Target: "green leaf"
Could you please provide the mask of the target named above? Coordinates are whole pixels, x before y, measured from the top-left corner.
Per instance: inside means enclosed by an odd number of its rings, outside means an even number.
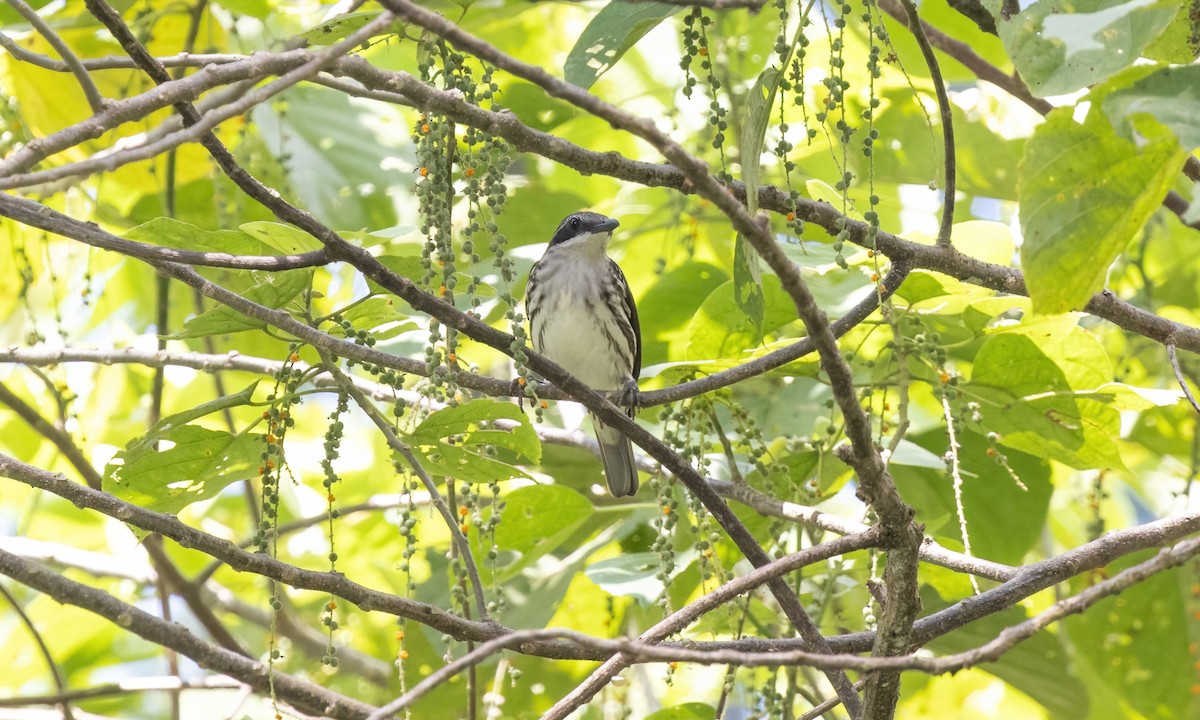
[[[299,35],[314,45],[329,45],[346,38],[376,19],[383,11],[377,10],[349,13],[340,15],[322,23]],[[403,33],[406,24],[401,21],[397,20],[374,36]]]
[[[229,484],[253,475],[264,446],[261,435],[237,434],[184,425],[165,435],[162,440],[172,444],[168,449],[130,454],[120,453],[107,468],[103,483],[103,490],[122,499],[145,508],[164,513],[176,513],[191,503],[213,497]]]
[[[236,393],[217,398],[159,420],[145,435],[127,445],[127,450],[142,451],[152,446],[158,441],[166,438],[169,432],[192,421],[213,413],[250,404],[254,391],[260,381],[256,381],[243,390]]]
[[[392,193],[407,196],[415,180],[413,152],[405,117],[399,108],[381,103],[363,103],[343,93],[315,86],[299,85],[281,93],[278,100],[257,106],[250,116],[267,151],[279,159],[286,176],[283,180],[307,210],[331,227],[349,229],[392,227],[397,224],[396,203]]]
[[[371,332],[377,340],[386,340],[419,327],[417,323],[409,320],[408,316],[396,310],[395,301],[389,296],[376,296],[367,298],[340,312],[341,317],[353,324],[354,328]]]
[[[963,506],[973,555],[997,562],[1019,564],[1041,537],[1053,489],[1049,462],[1011,448],[1004,449],[1007,461],[1027,489],[1022,489],[996,460],[988,454],[989,444],[983,435],[956,423],[956,438],[960,445],[959,456]],[[949,448],[949,438],[943,427],[912,437],[912,446],[920,455],[910,450],[902,463],[893,458],[889,465],[903,496],[918,512],[918,522],[927,524],[927,532],[946,546],[957,549],[962,547],[962,537],[957,515],[952,482],[943,457]],[[983,426],[991,430],[991,419],[984,407]]]
[[[712,706],[704,703],[690,702],[683,704],[661,709],[645,717],[645,720],[714,720],[716,709]]]
[[[254,273],[255,277],[261,278],[251,289],[243,293],[246,298],[266,307],[278,309],[293,299],[311,284],[312,269],[298,269],[272,273]],[[188,320],[185,324],[182,332],[168,336],[174,339],[184,339],[239,332],[267,327],[265,322],[243,315],[230,307],[222,305],[206,311]]]
[[[505,494],[504,499],[503,521],[496,528],[496,544],[500,549],[519,552],[526,556],[543,554],[554,549],[572,532],[593,514],[595,508],[581,493],[559,485],[535,485],[519,488]]]
[[[1056,460],[1078,469],[1124,467],[1116,446],[1120,431],[1119,413],[1101,400],[1088,395],[1112,378],[1112,366],[1099,342],[1079,327],[1063,332],[1045,324],[998,332],[985,341],[978,352],[967,392],[979,402],[984,425],[988,430],[1000,433],[1002,444],[1043,458]]]
[[[634,597],[647,604],[655,601],[664,592],[665,584],[657,575],[662,568],[661,561],[657,553],[644,552],[642,553],[628,553],[589,565],[584,572],[589,579],[611,595]],[[675,569],[671,575],[676,575],[684,570],[690,563],[690,556],[694,555],[694,550],[677,554]]]
[[[1195,29],[1200,25],[1200,21],[1193,19],[1194,6],[1186,2],[1177,3],[1178,11],[1174,19],[1160,37],[1144,52],[1144,57],[1161,62],[1180,64],[1188,64],[1200,57],[1200,33]]]
[[[643,343],[643,368],[666,361],[672,354],[670,346],[686,344],[688,325],[706,296],[729,279],[727,271],[712,264],[699,262],[686,262],[664,273],[638,301]],[[682,357],[684,353],[678,352],[676,356]]]
[[[1103,285],[1108,268],[1160,204],[1185,157],[1175,138],[1156,124],[1137,126],[1146,138],[1140,146],[1117,135],[1094,107],[1085,125],[1076,124],[1068,107],[1052,112],[1027,145],[1020,178],[1020,218],[1024,239],[1021,256],[1035,312],[1058,313],[1082,307]]]
[[[738,306],[752,322],[759,336],[762,334],[765,309],[765,302],[759,252],[739,233],[735,242],[734,273],[734,295]]]
[[[625,52],[631,48],[647,33],[667,18],[679,12],[683,6],[671,4],[651,2],[624,2],[620,0],[613,0],[596,14],[583,31],[568,55],[563,68],[566,81],[585,89],[590,88],[598,78],[614,66]]]
[[[689,325],[688,358],[704,360],[726,358],[743,359],[762,341],[762,336],[796,319],[795,304],[783,290],[777,276],[763,275],[764,312],[761,326],[757,325],[738,305],[735,298],[735,281],[726,282],[708,295]]]
[[[1089,701],[1088,691],[1072,671],[1073,666],[1059,636],[1051,630],[1044,630],[1007,651],[999,661],[982,665],[982,669],[1024,693],[1047,709],[1051,718],[1087,718]],[[995,639],[1005,629],[1029,619],[1026,611],[1020,607],[1005,609],[981,618],[955,631],[932,640],[928,646],[942,655],[968,651]],[[924,587],[920,596],[926,613],[945,608],[949,604],[929,587]],[[1018,516],[1016,512],[1006,511],[1005,516],[1010,518]]]
[[[1200,124],[1196,120],[1200,115],[1200,66],[1163,68],[1105,96],[1101,107],[1121,136],[1136,143],[1140,137],[1131,121],[1136,116],[1144,114],[1173,133],[1184,150],[1200,149]]]
[[[769,67],[761,73],[746,100],[746,108],[741,139],[740,155],[742,159],[743,177],[745,185],[748,211],[752,215],[756,214],[758,207],[758,193],[762,150],[769,121],[782,74],[775,67]]]
[[[445,408],[430,415],[406,438],[431,474],[472,482],[484,483],[529,476],[524,470],[491,457],[489,447],[504,447],[536,463],[540,460],[541,442],[523,411],[512,403],[488,399],[479,399],[454,407]],[[497,425],[493,422],[498,420],[505,421]]]
[[[127,239],[176,249],[206,252],[221,252],[240,255],[258,255],[273,254],[273,250],[249,235],[238,231],[210,231],[167,217],[159,217],[132,228],[125,233]]]
[[[1172,718],[1195,717],[1188,707],[1192,702],[1192,673],[1186,671],[1194,666],[1196,655],[1188,646],[1194,639],[1195,623],[1190,618],[1187,596],[1194,575],[1176,568],[1173,572],[1157,574],[1121,592],[1119,596],[1106,598],[1085,613],[1068,617],[1065,623],[1072,647],[1073,666],[1096,696],[1119,698],[1125,710],[1119,717]],[[1143,552],[1120,559],[1109,567],[1113,573],[1154,556],[1152,552]],[[1094,579],[1086,574],[1071,582],[1075,593],[1084,590]]]
[[[1039,0],[1008,21],[1000,23],[999,34],[1022,77],[1036,95],[1043,97],[1068,93],[1090,86],[1133,64],[1172,22],[1179,8],[1178,2],[1147,0],[1131,0],[1122,3],[1111,0]]]
[[[536,463],[540,458],[541,442],[524,411],[511,402],[482,398],[460,405],[439,410],[429,415],[408,437],[415,443],[432,443],[456,435],[463,435],[463,444],[472,444],[472,438],[477,435],[486,443],[505,447]],[[489,429],[494,430],[498,427],[489,423],[497,420],[511,421],[503,430],[481,434],[480,426],[485,423],[489,424]]]
[[[432,475],[467,482],[484,484],[517,478],[529,478],[528,473],[520,468],[494,459],[468,448],[440,442],[432,444],[415,445],[411,448],[426,470]]]
[[[320,249],[324,246],[319,240],[308,233],[293,226],[281,223],[265,221],[257,221],[243,224],[239,228],[249,235],[259,240],[264,244],[286,254],[298,254]]]

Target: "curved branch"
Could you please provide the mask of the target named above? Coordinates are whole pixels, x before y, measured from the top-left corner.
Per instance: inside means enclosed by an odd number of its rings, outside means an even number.
[[[328,253],[324,248],[299,254],[276,256],[235,255],[227,253],[194,251],[156,246],[120,238],[101,230],[93,224],[81,223],[40,203],[0,192],[0,214],[29,226],[69,237],[85,244],[149,262],[176,262],[197,266],[278,271],[319,266],[329,263]]]
[[[470,544],[459,525],[459,521],[443,499],[431,477],[408,445],[402,441],[396,430],[372,403],[334,363],[325,357],[325,366],[335,379],[341,389],[349,395],[385,437],[389,447],[401,456],[424,485],[433,505],[442,516],[455,546],[463,560],[472,584],[479,616],[486,621],[490,619],[482,582]],[[447,481],[453,483],[455,479],[451,478]]]
[[[899,0],[906,14],[907,24],[923,55],[933,83],[941,118],[944,149],[944,197],[942,215],[937,238],[937,246],[950,247],[956,197],[956,156],[952,109],[938,62],[925,32],[913,0]]]
[[[154,644],[169,648],[193,660],[200,666],[238,679],[261,693],[273,692],[282,699],[308,713],[350,720],[365,718],[374,710],[372,706],[332,692],[314,684],[277,671],[271,672],[262,664],[227,650],[202,641],[181,625],[164,621],[119,600],[105,592],[67,579],[0,549],[0,573],[49,596],[61,603],[78,607],[98,615]]]
[[[75,54],[65,42],[25,0],[7,0],[8,4],[30,23],[33,27],[54,49],[62,59],[63,64],[74,74],[93,112],[101,112],[106,106],[107,100],[100,92],[92,79]]]

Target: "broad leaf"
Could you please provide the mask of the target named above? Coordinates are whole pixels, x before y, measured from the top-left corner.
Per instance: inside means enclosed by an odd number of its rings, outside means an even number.
[[[743,235],[738,234],[735,243],[734,270],[734,296],[738,306],[751,321],[761,337],[763,330],[763,324],[765,313],[765,297],[762,285],[761,260],[758,252]]]
[[[777,276],[764,274],[762,286],[764,301],[763,323],[757,324],[740,308],[735,298],[736,292],[735,281],[726,282],[708,295],[689,325],[688,357],[693,359],[704,360],[724,358],[743,358],[760,344],[764,335],[796,319],[795,304],[783,290]]]
[[[446,408],[431,414],[406,438],[431,473],[470,482],[484,483],[529,476],[524,470],[494,458],[492,448],[499,447],[508,449],[536,463],[540,459],[541,443],[524,412],[514,404],[488,399],[478,399],[459,406]]]
[[[177,414],[162,419],[145,435],[130,442],[106,467],[103,483],[103,490],[132,503],[159,512],[176,513],[190,503],[213,497],[229,484],[254,474],[264,447],[262,435],[218,431],[187,424],[195,419],[231,408],[248,404],[257,382],[238,393],[218,398]]]
[[[274,250],[246,233],[237,231],[210,231],[167,217],[159,217],[130,229],[124,236],[131,240],[178,249],[205,252],[220,252],[241,255],[259,255],[274,254]]]
[[[1129,86],[1110,93],[1103,100],[1102,107],[1119,134],[1126,139],[1137,142],[1140,138],[1132,121],[1136,115],[1146,114],[1154,121],[1168,128],[1175,136],[1184,150],[1200,148],[1200,92],[1200,66],[1163,68],[1134,82]]]
[[[281,223],[264,221],[257,221],[243,224],[240,229],[265,244],[285,254],[298,254],[320,249],[324,246],[320,241],[308,233],[293,226]]]
[[[463,444],[471,444],[474,436],[484,437],[486,443],[505,447],[534,462],[540,460],[541,442],[524,412],[513,403],[483,398],[453,407],[444,408],[429,415],[408,437],[415,443],[432,443],[457,435],[463,435]],[[491,431],[498,428],[490,421],[507,420],[503,430],[494,432],[480,431],[485,423]]]
[[[593,506],[583,495],[566,487],[555,485],[536,485],[519,488],[505,494],[502,521],[496,528],[496,544],[502,550],[512,550],[526,555],[541,554],[552,550],[594,512]]]
[[[255,276],[261,278],[257,284],[243,294],[246,298],[269,308],[279,309],[295,298],[310,285],[313,273],[309,268],[270,273],[256,273]],[[184,339],[239,332],[267,327],[265,322],[241,314],[229,306],[222,305],[206,311],[188,320],[185,324],[182,332],[168,336],[175,339]]]
[[[645,552],[641,553],[630,553],[591,564],[584,571],[588,578],[611,595],[634,597],[647,604],[655,601],[662,593],[665,587],[663,580],[657,576],[662,568],[660,559],[657,553]],[[690,550],[677,554],[675,568],[671,575],[676,575],[684,570],[694,558],[694,551]]]
[[[1111,363],[1095,338],[1077,328],[1064,331],[1048,327],[1043,335],[1029,327],[997,333],[986,341],[979,350],[967,391],[980,405],[983,427],[999,434],[1004,445],[1047,459],[1053,459],[1079,469],[1124,467],[1115,444],[1121,431],[1118,412],[1090,393],[1113,377]]]
[[[1159,37],[1175,17],[1179,7],[1178,2],[1147,0],[1130,0],[1123,2],[1108,0],[1039,0],[1008,21],[1000,23],[999,34],[1022,77],[1036,95],[1043,97],[1068,93],[1090,86],[1133,64],[1148,46]]]
[[[1195,649],[1188,644],[1195,641],[1194,600],[1186,599],[1193,591],[1188,571],[1180,570],[1157,574],[1097,604],[1085,613],[1068,617],[1065,622],[1076,671],[1095,695],[1103,697],[1109,694],[1129,706],[1122,717],[1171,718],[1194,717],[1194,682],[1191,671],[1196,661]],[[1109,570],[1111,574],[1152,557],[1153,552],[1142,552],[1117,561]],[[1083,591],[1096,578],[1086,575],[1074,579],[1071,585],[1075,592]]]
[[[567,57],[564,67],[564,76],[567,81],[585,89],[590,88],[595,81],[617,63],[623,54],[631,48],[647,33],[667,18],[682,10],[682,5],[651,2],[624,2],[620,0],[612,0],[595,15],[581,34]]]
[[[1096,108],[1082,126],[1072,119],[1070,108],[1053,111],[1027,144],[1020,177],[1020,217],[1024,240],[1020,253],[1034,310],[1047,314],[1082,308],[1093,294],[1103,287],[1107,270],[1161,202],[1185,157],[1174,137],[1159,125],[1142,123],[1138,128],[1145,140],[1139,145],[1118,136]]]
[[[1089,700],[1087,690],[1074,673],[1065,648],[1057,632],[1053,630],[1044,630],[1007,651],[998,662],[984,664],[981,668],[1027,695],[1047,709],[1049,718],[1091,718],[1087,711]],[[1028,619],[1026,611],[1020,608],[1010,608],[974,621],[960,629],[932,640],[928,646],[939,653],[948,654],[968,651],[995,639],[1001,631]],[[922,589],[921,598],[926,613],[942,609],[949,604],[927,587]],[[1004,515],[1015,518],[1016,513],[1010,510]]]
[[[353,34],[377,18],[382,11],[376,10],[343,14],[321,23],[312,29],[299,35],[314,45],[328,45],[333,44]],[[386,30],[382,31],[378,35],[402,33],[406,24],[396,19]]]

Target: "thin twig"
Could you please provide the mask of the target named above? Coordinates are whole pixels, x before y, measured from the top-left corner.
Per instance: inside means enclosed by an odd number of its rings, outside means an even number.
[[[103,110],[107,102],[78,58],[65,42],[25,0],[7,0],[8,4],[30,23],[39,34],[43,36],[59,55],[66,66],[76,77],[92,111],[97,113]]]
[[[481,619],[486,622],[490,620],[482,581],[468,540],[459,526],[459,521],[440,494],[436,484],[408,445],[399,436],[396,430],[375,406],[336,365],[328,356],[323,356],[325,366],[341,387],[357,404],[381,432],[392,449],[403,457],[412,471],[421,481],[429,495],[432,504],[442,516],[447,525],[455,547],[462,558],[473,587],[476,605]]]
[[[913,0],[899,0],[907,15],[907,24],[923,55],[933,83],[941,119],[943,139],[944,195],[942,215],[936,243],[940,247],[950,247],[956,197],[956,156],[954,135],[952,106],[949,100],[939,64],[924,30]]]
[[[7,601],[25,626],[38,648],[52,677],[54,684],[58,691],[56,698],[44,704],[55,704],[62,713],[64,720],[74,720],[70,697],[66,697],[68,692],[61,669],[49,649],[42,635],[17,599],[4,585],[0,583],[0,593]]]
[[[943,394],[941,402],[949,440],[947,455],[951,477],[954,503],[965,554],[968,556],[972,555],[962,495],[963,480],[960,470],[959,445],[954,425],[954,417],[947,397]],[[980,588],[974,575],[970,575],[969,579],[976,595],[980,594]]]
[[[262,664],[199,639],[182,625],[166,622],[122,601],[103,591],[86,586],[45,570],[36,564],[0,550],[0,573],[49,596],[58,602],[78,607],[104,618],[112,623],[157,645],[174,650],[191,659],[204,668],[236,678],[260,692],[267,692],[268,669]],[[307,681],[276,671],[274,675],[274,687],[280,699],[310,713],[349,720],[357,720],[370,715],[374,708],[361,702],[327,690]]]
[[[1167,351],[1168,357],[1177,381],[1190,404],[1197,413],[1200,413],[1200,405],[1191,391],[1181,368],[1176,352],[1175,344],[1171,342],[1167,342],[1165,346]]]
[[[469,622],[435,606],[363,587],[338,573],[311,571],[260,554],[246,552],[232,543],[186,525],[173,516],[150,511],[0,453],[0,475],[66,499],[79,508],[94,510],[146,531],[160,533],[184,546],[223,560],[233,569],[288,583],[292,587],[335,595],[368,611],[379,611],[415,621],[460,640],[471,639],[482,643],[513,631],[497,623]],[[1200,512],[1163,519],[1109,534],[1057,556],[1022,568],[1016,576],[999,586],[921,619],[914,627],[914,642],[919,646],[978,619],[1010,607],[1044,589],[1103,566],[1132,553],[1168,544],[1200,531]],[[805,647],[802,639],[750,639],[738,641],[686,642],[687,647],[765,651],[790,650]],[[568,643],[548,642],[522,644],[523,653],[554,659],[599,660],[606,655],[582,650]],[[876,633],[859,632],[826,639],[839,653],[864,652],[872,646]],[[664,643],[663,647],[674,647],[678,644]]]
[[[673,613],[642,634],[636,641],[640,644],[657,642],[686,627],[705,614],[742,594],[806,565],[872,546],[876,540],[876,530],[869,531],[808,548],[767,564],[731,581]],[[515,631],[510,635],[483,643],[474,651],[439,669],[397,700],[381,708],[371,720],[383,717],[405,707],[466,668],[475,665],[498,651],[545,637],[563,637],[561,630]],[[627,665],[615,656],[600,667],[587,682],[562,699],[543,716],[544,720],[564,717],[592,696]],[[591,636],[576,634],[591,641]]]

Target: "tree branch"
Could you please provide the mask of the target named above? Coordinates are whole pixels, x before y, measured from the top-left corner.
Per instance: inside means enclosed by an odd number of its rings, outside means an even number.
[[[100,616],[154,644],[171,649],[191,659],[204,668],[236,678],[261,693],[268,693],[272,687],[279,698],[307,712],[324,716],[354,720],[368,716],[374,710],[371,706],[326,690],[314,684],[277,671],[273,672],[273,686],[268,681],[269,671],[265,666],[235,653],[202,641],[181,625],[167,622],[155,617],[104,592],[67,579],[9,553],[0,550],[0,573],[49,596],[61,603],[79,607]],[[4,467],[5,460],[0,460],[0,468]]]
[[[956,157],[952,109],[938,62],[925,32],[913,0],[899,0],[905,12],[908,26],[922,53],[933,83],[941,118],[943,139],[944,195],[942,215],[936,243],[941,247],[950,247],[956,197]]]
[[[7,0],[8,4],[30,23],[33,27],[54,49],[62,59],[63,63],[75,76],[93,112],[100,113],[108,102],[100,92],[88,73],[81,64],[79,59],[65,42],[25,0]]]

